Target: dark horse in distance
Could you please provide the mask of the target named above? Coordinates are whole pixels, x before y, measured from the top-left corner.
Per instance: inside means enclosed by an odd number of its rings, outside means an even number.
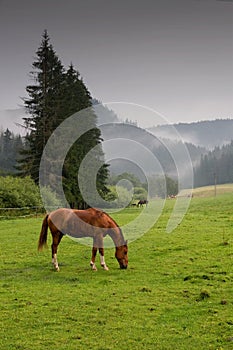
[[[143,206],[145,203],[147,207],[148,203],[148,200],[139,200],[139,202],[137,204],[138,207],[143,207]]]
[[[106,270],[109,270],[104,259],[104,253],[103,240],[106,235],[109,235],[112,239],[116,248],[115,252],[115,256],[119,264],[121,269],[126,269],[128,265],[128,251],[127,242],[124,238],[121,229],[111,217],[103,211],[92,208],[85,210],[81,210],[60,208],[45,216],[43,221],[38,244],[38,250],[42,250],[43,246],[46,245],[48,228],[49,226],[52,236],[52,243],[51,247],[52,251],[52,262],[56,270],[59,271],[59,267],[57,257],[57,249],[62,237],[66,234],[76,238],[87,237],[92,237],[93,239],[92,257],[90,263],[93,270],[97,270],[95,262],[97,251],[99,248],[101,266]]]

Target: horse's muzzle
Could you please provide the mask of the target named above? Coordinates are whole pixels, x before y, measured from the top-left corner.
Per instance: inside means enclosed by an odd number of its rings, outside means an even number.
[[[121,265],[120,268],[123,269],[127,269],[127,265]]]

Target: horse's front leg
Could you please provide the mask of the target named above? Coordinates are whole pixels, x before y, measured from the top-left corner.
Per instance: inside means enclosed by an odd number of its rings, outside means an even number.
[[[104,253],[104,248],[99,248],[100,258],[100,263],[104,270],[107,270],[105,271],[109,270],[109,269],[106,264],[105,262]]]
[[[104,255],[103,241],[103,237],[104,236],[100,235],[93,238],[93,239],[92,258],[90,264],[92,268],[92,270],[97,270],[97,268],[95,264],[95,262],[97,251],[99,248],[100,258],[100,263],[104,270],[109,270],[105,262]]]

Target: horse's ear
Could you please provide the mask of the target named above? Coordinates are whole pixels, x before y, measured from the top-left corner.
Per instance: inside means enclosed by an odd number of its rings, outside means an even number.
[[[128,244],[128,240],[126,240],[125,243],[126,246]]]

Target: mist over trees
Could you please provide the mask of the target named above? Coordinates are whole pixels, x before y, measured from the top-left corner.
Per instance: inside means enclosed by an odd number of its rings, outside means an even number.
[[[193,144],[196,146],[204,147],[209,150],[211,150],[217,146],[222,146],[227,143],[231,142],[233,138],[233,119],[229,118],[228,119],[224,119],[206,120],[197,122],[187,123],[181,123],[170,125],[168,124],[150,128],[149,131],[158,136],[164,138],[168,138],[175,141],[176,136],[173,132],[174,127],[184,142]]]

